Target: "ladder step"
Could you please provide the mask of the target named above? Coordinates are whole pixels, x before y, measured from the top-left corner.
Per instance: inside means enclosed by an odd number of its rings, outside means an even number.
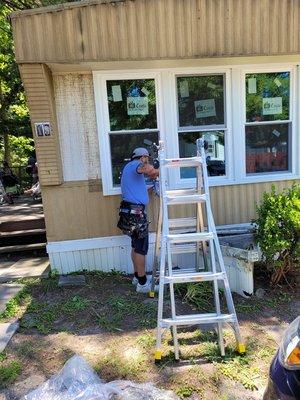
[[[169,222],[169,227],[170,229],[181,228],[195,228],[197,222],[195,217],[191,217],[193,218],[180,218],[170,219]]]
[[[225,323],[236,323],[237,320],[234,314],[224,314],[210,313],[205,314],[201,314],[187,315],[178,316],[175,318],[167,318],[161,320],[161,326],[167,328],[174,326],[179,326],[199,324],[206,324],[222,322]]]
[[[225,278],[224,273],[220,272],[217,273],[205,272],[183,273],[177,270],[175,271],[174,271],[172,276],[165,276],[164,281],[164,283],[168,284],[169,283],[181,283],[194,282],[211,281],[218,280],[222,280]]]
[[[200,157],[192,157],[190,158],[185,158],[169,159],[165,159],[163,160],[163,164],[164,166],[169,168],[176,167],[199,167],[202,163],[202,158]]]
[[[178,193],[179,194],[171,194],[171,195],[167,193],[166,198],[167,203],[168,205],[179,204],[193,204],[201,202],[206,202],[207,198],[206,194],[190,194],[182,195]]]
[[[196,244],[197,243],[188,243],[186,244],[172,244],[170,247],[171,253],[174,254],[179,254],[192,253],[196,253],[198,248]]]
[[[167,235],[167,239],[169,243],[186,243],[193,242],[206,241],[214,238],[214,234],[211,232],[200,232],[196,233],[178,234],[175,234]]]

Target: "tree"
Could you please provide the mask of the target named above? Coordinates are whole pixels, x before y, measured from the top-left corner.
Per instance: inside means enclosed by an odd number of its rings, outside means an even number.
[[[13,45],[13,39],[11,25],[9,20],[9,16],[12,12],[60,3],[67,2],[63,0],[1,0],[0,5],[0,149],[3,149],[3,158],[8,161],[10,157],[9,152],[9,135],[14,136],[23,136],[28,137],[32,136],[31,132],[29,116],[24,89],[20,77],[17,64],[15,60]]]

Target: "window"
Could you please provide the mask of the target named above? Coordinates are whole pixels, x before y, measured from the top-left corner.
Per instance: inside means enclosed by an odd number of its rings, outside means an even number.
[[[102,173],[103,191],[104,195],[120,193],[119,189],[122,169],[129,160],[134,148],[139,147],[147,147],[145,141],[149,143],[149,141],[158,143],[158,134],[156,81],[154,76],[142,76],[134,74],[105,74],[94,72],[94,79],[95,97],[96,105],[101,167]]]
[[[178,130],[179,152],[179,157],[188,157],[196,155],[196,140],[201,137],[205,139],[207,147],[206,151],[207,157],[208,172],[210,176],[223,176],[226,174],[225,165],[225,140],[226,124],[225,101],[225,74],[183,76],[177,77]],[[188,169],[186,168],[181,170],[180,177],[184,179],[189,178],[195,178],[195,168]]]
[[[290,113],[290,72],[272,72],[270,73],[264,73],[246,74],[245,84],[246,94],[246,113],[245,134],[246,168],[246,174],[269,173],[291,170],[291,143],[292,127]]]

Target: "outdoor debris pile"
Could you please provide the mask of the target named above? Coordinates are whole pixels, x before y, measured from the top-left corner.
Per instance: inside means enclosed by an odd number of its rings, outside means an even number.
[[[67,362],[61,371],[36,389],[23,397],[22,400],[180,400],[173,392],[158,389],[151,383],[139,384],[129,381],[115,381],[108,383],[103,382],[97,375],[89,365],[82,357],[75,355]]]

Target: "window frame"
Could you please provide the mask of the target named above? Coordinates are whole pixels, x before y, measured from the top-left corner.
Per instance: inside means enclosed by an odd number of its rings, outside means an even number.
[[[231,69],[227,67],[216,67],[206,68],[201,67],[197,68],[171,69],[170,74],[171,97],[173,120],[173,128],[169,135],[172,134],[171,144],[168,156],[171,157],[179,157],[179,136],[180,132],[197,131],[221,130],[224,131],[225,143],[225,155],[226,175],[223,176],[209,177],[209,183],[213,186],[225,185],[234,179],[233,173],[232,156],[233,143],[232,130],[232,119],[231,98],[232,94],[231,81]],[[221,125],[212,125],[212,129],[203,129],[204,127],[200,127],[200,130],[195,127],[187,127],[187,130],[183,127],[179,131],[179,113],[177,101],[178,96],[177,89],[177,77],[204,75],[220,75],[220,74],[224,75],[224,87],[225,91],[224,100],[224,128],[221,128]],[[196,178],[180,178],[180,169],[173,169],[169,171],[169,176],[170,186],[173,188],[191,188],[195,186]]]
[[[96,115],[99,143],[100,162],[103,193],[103,195],[116,195],[121,193],[121,188],[113,185],[112,163],[110,145],[110,134],[133,134],[138,132],[143,133],[158,132],[159,138],[160,136],[162,119],[161,94],[160,72],[143,70],[144,71],[113,71],[97,71],[93,72],[94,90]],[[131,80],[146,79],[154,79],[155,84],[156,104],[156,108],[157,128],[153,129],[144,129],[111,131],[110,126],[109,110],[107,90],[107,81],[114,80]]]
[[[282,63],[280,66],[273,65],[268,67],[255,65],[241,69],[240,74],[240,87],[239,96],[233,97],[233,109],[237,109],[240,103],[240,110],[239,117],[240,122],[238,130],[244,134],[239,137],[236,133],[237,144],[237,148],[235,152],[238,156],[235,162],[234,168],[236,173],[235,179],[237,184],[267,182],[282,180],[287,180],[295,178],[299,172],[296,166],[296,150],[299,144],[299,141],[296,137],[297,128],[296,113],[296,102],[298,105],[298,98],[296,101],[296,88],[297,86],[296,67],[289,64],[284,67]],[[256,122],[246,122],[246,74],[273,73],[277,72],[289,72],[290,74],[289,112],[289,120],[283,120],[265,121],[261,122],[261,125],[267,125],[279,123],[291,123],[291,143],[288,144],[290,151],[289,159],[290,169],[286,171],[281,171],[247,174],[246,169],[246,143],[245,126],[258,125],[260,124]],[[237,101],[239,97],[242,101]]]
[[[116,195],[121,193],[120,187],[114,187],[112,180],[112,168],[109,138],[110,128],[106,84],[106,80],[145,79],[155,79],[157,126],[160,139],[166,141],[166,157],[179,157],[178,123],[179,119],[177,101],[177,77],[200,75],[224,74],[225,92],[225,150],[226,176],[209,177],[210,186],[223,186],[300,179],[300,160],[296,157],[300,150],[300,139],[297,134],[300,121],[300,62],[291,62],[287,63],[271,63],[267,66],[261,64],[209,66],[157,68],[153,69],[116,70],[110,71],[100,70],[93,72],[94,91],[100,158],[102,185],[104,195]],[[248,174],[246,172],[246,148],[245,144],[246,108],[246,87],[245,82],[246,74],[283,72],[290,71],[290,104],[291,138],[290,148],[291,166],[290,171],[284,171]],[[180,170],[170,169],[168,173],[170,188],[184,188],[193,187],[195,183],[195,178],[180,178]],[[131,131],[112,131],[112,133],[127,133]],[[156,131],[147,129],[143,132]],[[280,120],[270,122],[283,122]]]

